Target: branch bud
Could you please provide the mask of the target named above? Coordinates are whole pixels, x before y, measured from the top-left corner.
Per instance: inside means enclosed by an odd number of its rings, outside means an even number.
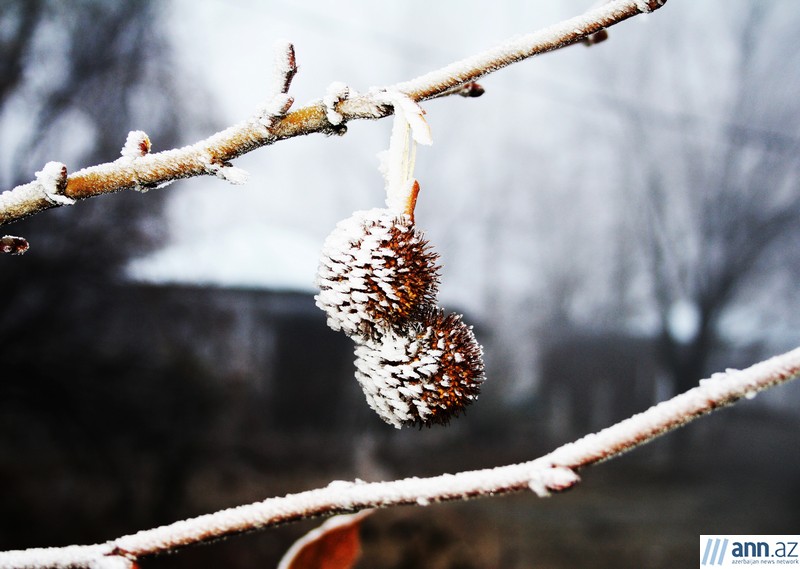
[[[36,180],[43,192],[46,199],[52,203],[58,205],[71,205],[75,203],[74,199],[64,195],[67,185],[67,170],[66,165],[58,162],[51,161],[46,164],[41,171],[36,172]]]
[[[24,238],[10,235],[4,235],[0,240],[0,253],[15,255],[20,255],[25,253],[29,247],[28,241]]]
[[[151,151],[151,142],[147,134],[139,130],[129,132],[125,143],[121,151],[121,156],[128,158],[133,159],[145,156]]]

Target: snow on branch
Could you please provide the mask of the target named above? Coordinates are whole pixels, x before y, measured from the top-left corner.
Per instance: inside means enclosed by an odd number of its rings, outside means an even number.
[[[720,408],[730,405],[743,398],[750,399],[759,392],[796,378],[800,375],[800,347],[742,370],[728,370],[701,381],[699,386],[606,429],[579,439],[535,460],[512,465],[425,478],[413,478],[377,483],[334,481],[325,487],[228,509],[125,536],[102,544],[0,552],[0,569],[22,569],[91,567],[89,568],[133,567],[139,557],[174,551],[189,545],[321,515],[328,515],[401,505],[427,506],[432,503],[527,491],[542,497],[571,488],[579,482],[578,470],[615,457]]]
[[[584,41],[609,27],[638,14],[650,12],[664,4],[667,0],[612,0],[599,7],[538,32],[513,39],[486,51],[409,81],[359,94],[354,93],[337,83],[321,100],[291,112],[292,98],[287,94],[297,70],[294,48],[290,43],[281,43],[276,50],[276,62],[273,66],[270,91],[266,104],[250,119],[187,147],[154,153],[149,153],[149,138],[146,150],[126,145],[122,159],[73,172],[67,179],[62,192],[44,193],[31,187],[40,180],[0,193],[0,225],[4,225],[51,208],[87,198],[128,189],[143,191],[164,186],[179,179],[203,175],[216,175],[235,183],[242,183],[246,178],[244,171],[230,169],[232,160],[255,149],[288,138],[315,133],[344,134],[347,122],[357,119],[378,119],[392,114],[394,107],[387,103],[386,93],[402,93],[415,102],[452,94],[468,97],[479,96],[483,91],[476,79],[532,56]],[[133,139],[143,142],[140,131],[135,131]]]

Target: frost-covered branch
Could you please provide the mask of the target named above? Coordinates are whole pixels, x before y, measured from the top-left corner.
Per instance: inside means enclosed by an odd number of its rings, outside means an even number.
[[[264,107],[249,119],[190,146],[150,154],[149,146],[138,156],[131,156],[127,143],[121,159],[81,170],[69,175],[62,192],[47,194],[34,182],[16,187],[0,194],[0,225],[4,225],[51,208],[95,196],[130,189],[145,191],[184,178],[212,174],[234,183],[243,183],[247,177],[242,170],[231,168],[231,160],[260,147],[288,138],[315,133],[343,133],[347,122],[357,119],[378,119],[392,114],[393,106],[387,103],[385,94],[398,92],[417,102],[451,94],[477,97],[483,90],[475,80],[516,62],[575,43],[589,41],[604,29],[635,15],[652,11],[663,5],[667,0],[613,0],[583,14],[532,34],[513,39],[486,51],[409,81],[359,94],[340,88],[319,101],[288,113],[292,100],[287,93],[296,71],[294,48],[288,43],[280,47],[273,73],[272,90]]]
[[[317,516],[402,505],[425,506],[435,502],[458,500],[530,490],[542,497],[571,488],[579,482],[578,470],[615,457],[709,413],[744,398],[750,399],[761,391],[796,378],[800,373],[800,347],[743,370],[728,370],[701,381],[699,386],[606,429],[559,448],[533,461],[488,469],[448,474],[427,478],[413,478],[377,483],[335,481],[323,488],[266,500],[182,521],[119,538],[103,544],[0,552],[0,569],[21,569],[90,567],[94,568],[133,567],[136,559],[235,534]]]

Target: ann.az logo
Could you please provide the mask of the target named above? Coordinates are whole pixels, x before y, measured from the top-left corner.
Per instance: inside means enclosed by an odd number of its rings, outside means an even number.
[[[701,566],[722,566],[727,554],[733,559],[779,559],[786,560],[790,559],[798,560],[798,541],[732,541],[727,538],[707,538],[701,560]]]

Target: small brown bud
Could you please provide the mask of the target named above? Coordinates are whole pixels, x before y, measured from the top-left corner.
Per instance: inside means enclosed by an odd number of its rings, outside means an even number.
[[[29,248],[29,244],[27,240],[21,237],[7,235],[0,238],[0,252],[5,254],[18,255],[24,254]]]
[[[485,93],[485,89],[477,82],[470,82],[465,84],[459,89],[458,94],[463,97],[472,98],[479,97]]]

